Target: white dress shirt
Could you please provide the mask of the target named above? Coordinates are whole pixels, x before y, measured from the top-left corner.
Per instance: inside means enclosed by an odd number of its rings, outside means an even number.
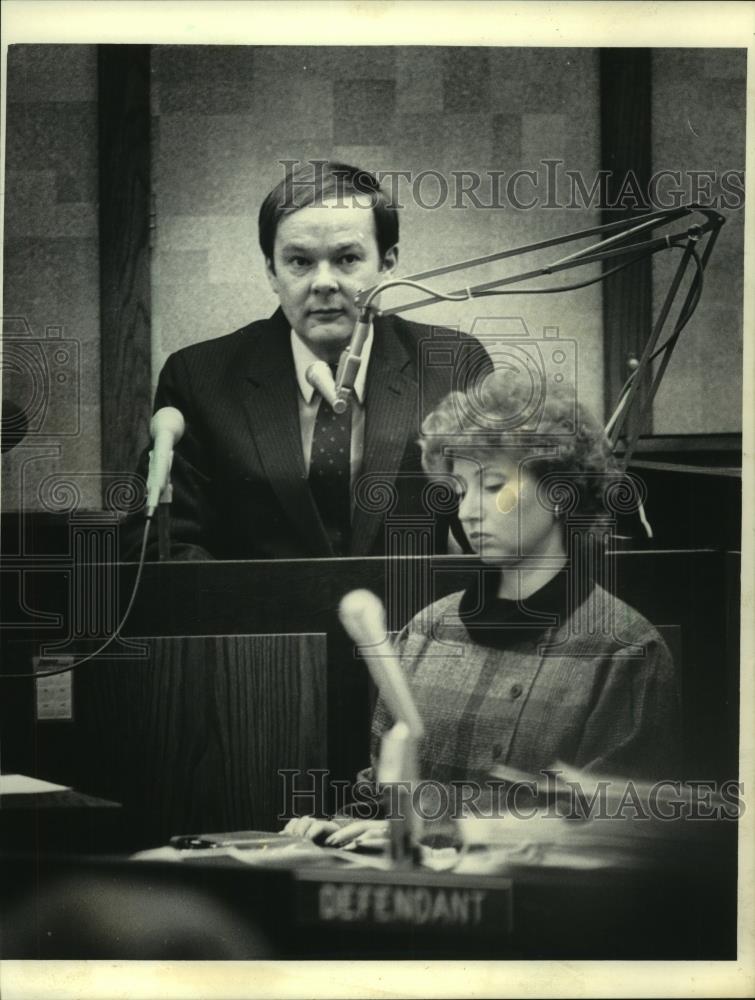
[[[309,472],[315,421],[322,396],[306,379],[306,371],[311,364],[321,360],[301,338],[291,329],[291,345],[299,391],[298,398],[299,417],[302,451],[307,477]],[[372,326],[363,347],[361,363],[355,382],[351,404],[352,410],[350,467],[351,484],[353,485],[361,469],[364,445],[364,438],[366,378],[373,340]]]

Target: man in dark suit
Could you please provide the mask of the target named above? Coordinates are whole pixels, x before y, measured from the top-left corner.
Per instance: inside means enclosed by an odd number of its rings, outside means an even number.
[[[269,280],[281,303],[272,318],[254,322],[234,333],[179,350],[168,359],[159,380],[154,407],[175,406],[184,416],[187,430],[176,449],[172,471],[172,558],[260,559],[384,554],[391,522],[430,531],[432,551],[445,552],[452,512],[447,497],[434,497],[421,470],[418,436],[422,419],[464,376],[485,374],[491,366],[483,348],[473,338],[391,317],[377,318],[366,342],[349,412],[338,418],[305,377],[311,363],[324,360],[332,369],[350,338],[357,318],[356,293],[391,278],[398,262],[398,215],[373,175],[348,165],[315,162],[313,175],[296,170],[268,194],[259,213],[259,237]],[[126,531],[128,556],[135,557],[136,522]],[[139,471],[146,472],[146,452]]]

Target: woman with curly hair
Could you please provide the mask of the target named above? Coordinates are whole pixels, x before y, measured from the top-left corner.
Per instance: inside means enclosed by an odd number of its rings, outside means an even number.
[[[401,641],[401,656],[427,734],[420,748],[421,776],[448,782],[478,777],[497,764],[535,774],[559,761],[593,773],[649,778],[678,777],[679,731],[678,687],[672,659],[660,634],[642,615],[605,589],[600,578],[610,529],[609,515],[622,486],[602,428],[565,385],[550,384],[544,402],[532,413],[533,387],[529,378],[499,371],[485,380],[480,395],[453,393],[423,422],[422,435],[423,465],[430,474],[451,476],[459,495],[459,518],[469,543],[484,564],[469,588],[437,601],[410,621]],[[379,702],[373,724],[373,751],[390,721],[384,705]]]
[[[495,768],[535,775],[560,763],[598,774],[643,778],[676,778],[679,770],[679,705],[674,665],[661,635],[643,616],[600,585],[612,502],[623,488],[603,430],[565,385],[550,384],[544,401],[533,408],[533,386],[528,376],[499,370],[486,378],[480,391],[450,394],[423,422],[421,444],[425,471],[450,483],[458,493],[460,522],[471,547],[483,563],[467,589],[437,600],[414,617],[399,638],[400,659],[425,730],[418,748],[419,779],[444,786],[485,780]],[[372,766],[359,777],[373,778],[382,736],[395,723],[383,700],[378,700],[372,726]],[[297,820],[288,828],[314,836],[323,830],[322,821]],[[330,836],[334,845],[354,832],[350,825]]]

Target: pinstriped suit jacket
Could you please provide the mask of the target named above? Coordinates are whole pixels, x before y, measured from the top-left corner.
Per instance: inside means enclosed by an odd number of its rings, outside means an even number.
[[[290,345],[290,326],[280,308],[270,319],[255,322],[229,335],[189,346],[170,356],[160,376],[154,407],[175,406],[185,415],[187,429],[175,452],[173,468],[172,553],[174,558],[266,559],[327,557],[334,555],[308,486],[298,425],[297,387]],[[417,437],[423,417],[454,387],[454,369],[488,371],[491,363],[481,345],[468,336],[392,318],[377,319],[367,382],[363,460],[352,528],[350,555],[384,554],[386,517],[420,516],[427,514]],[[447,513],[434,515],[436,552],[445,551],[449,517]],[[126,557],[133,557],[138,539],[138,524],[126,529]],[[139,470],[146,475],[147,454],[145,450]],[[389,510],[380,502],[390,495]]]

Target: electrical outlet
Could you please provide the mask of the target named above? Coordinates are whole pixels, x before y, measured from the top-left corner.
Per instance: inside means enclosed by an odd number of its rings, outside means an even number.
[[[73,717],[73,681],[71,670],[53,676],[36,678],[36,717],[38,721],[71,721]],[[73,663],[73,656],[34,656],[33,667],[35,674],[65,668]]]

